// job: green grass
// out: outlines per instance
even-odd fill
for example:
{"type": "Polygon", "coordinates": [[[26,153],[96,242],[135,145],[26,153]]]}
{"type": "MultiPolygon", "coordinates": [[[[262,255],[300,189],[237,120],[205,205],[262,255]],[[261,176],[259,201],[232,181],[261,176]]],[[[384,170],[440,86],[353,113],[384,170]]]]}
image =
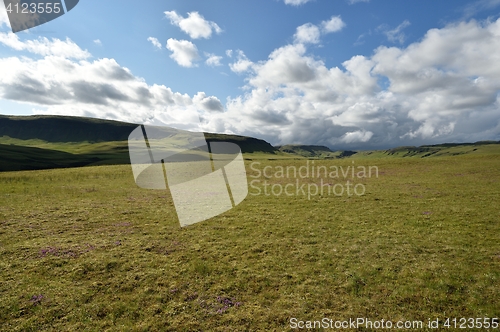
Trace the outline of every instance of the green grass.
{"type": "MultiPolygon", "coordinates": [[[[373,319],[412,320],[452,317],[498,317],[500,313],[500,161],[498,149],[460,155],[425,158],[378,158],[373,155],[340,160],[317,160],[314,165],[339,166],[378,166],[379,177],[352,180],[366,186],[365,196],[315,196],[308,200],[303,196],[250,196],[237,207],[215,218],[180,229],[169,191],[152,191],[136,188],[129,165],[0,173],[0,331],[54,331],[86,330],[91,331],[280,331],[289,330],[289,319],[316,320],[326,317],[338,320],[360,317],[373,319]]],[[[266,166],[305,166],[306,160],[260,160],[259,170],[266,166]]],[[[287,184],[285,179],[260,177],[272,184],[287,184]]],[[[246,160],[248,176],[257,176],[250,166],[254,160],[246,160]]],[[[298,179],[305,183],[317,183],[318,179],[298,179]]]]}

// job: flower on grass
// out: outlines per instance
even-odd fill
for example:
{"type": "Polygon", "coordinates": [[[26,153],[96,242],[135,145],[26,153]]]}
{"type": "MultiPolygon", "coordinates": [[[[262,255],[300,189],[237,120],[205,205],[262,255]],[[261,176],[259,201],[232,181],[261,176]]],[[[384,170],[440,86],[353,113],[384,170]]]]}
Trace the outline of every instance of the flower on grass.
{"type": "Polygon", "coordinates": [[[41,302],[44,297],[44,296],[40,294],[38,295],[33,295],[30,300],[31,303],[35,306],[41,304],[41,302]]]}

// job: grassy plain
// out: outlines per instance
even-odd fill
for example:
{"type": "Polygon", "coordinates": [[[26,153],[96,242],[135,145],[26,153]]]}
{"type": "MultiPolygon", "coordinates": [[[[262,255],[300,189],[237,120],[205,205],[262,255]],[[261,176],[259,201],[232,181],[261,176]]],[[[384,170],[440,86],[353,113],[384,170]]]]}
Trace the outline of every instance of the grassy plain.
{"type": "MultiPolygon", "coordinates": [[[[0,330],[7,331],[107,331],[290,331],[289,319],[316,320],[327,317],[337,320],[361,317],[390,320],[423,320],[451,317],[500,317],[500,151],[497,145],[480,151],[430,158],[393,158],[380,155],[360,155],[351,159],[314,161],[316,166],[378,166],[379,177],[350,180],[367,186],[364,196],[316,195],[309,200],[303,195],[285,196],[250,195],[239,206],[215,218],[180,229],[169,191],[146,191],[135,186],[130,165],[0,173],[0,330]]],[[[256,179],[256,168],[307,165],[305,160],[261,160],[245,160],[250,181],[256,179]]],[[[283,185],[296,180],[262,176],[257,179],[283,185]]],[[[299,179],[300,183],[317,183],[318,179],[299,179]]],[[[346,179],[328,179],[332,184],[346,179]]]]}

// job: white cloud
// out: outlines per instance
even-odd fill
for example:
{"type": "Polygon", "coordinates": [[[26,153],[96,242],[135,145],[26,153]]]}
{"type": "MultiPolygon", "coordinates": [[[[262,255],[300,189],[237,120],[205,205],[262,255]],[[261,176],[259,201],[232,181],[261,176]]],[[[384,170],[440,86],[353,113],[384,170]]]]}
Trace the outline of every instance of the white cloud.
{"type": "Polygon", "coordinates": [[[213,96],[208,96],[203,92],[198,92],[193,98],[193,103],[205,111],[210,112],[223,112],[224,108],[222,104],[218,98],[213,96]]]}
{"type": "Polygon", "coordinates": [[[352,5],[353,4],[359,3],[362,2],[368,2],[371,0],[348,0],[348,3],[352,5]]]}
{"type": "Polygon", "coordinates": [[[322,25],[322,29],[323,33],[328,33],[337,32],[341,30],[346,26],[345,22],[343,22],[340,16],[333,16],[327,21],[323,21],[321,25],[322,25]]]}
{"type": "Polygon", "coordinates": [[[237,56],[238,60],[235,62],[229,65],[231,70],[236,73],[242,73],[247,71],[251,68],[253,64],[246,56],[243,51],[239,50],[237,52],[237,56]]]}
{"type": "Polygon", "coordinates": [[[68,38],[64,41],[54,38],[50,40],[44,37],[40,37],[36,40],[30,40],[22,41],[19,36],[11,32],[5,33],[0,31],[0,43],[5,45],[18,51],[28,51],[28,52],[44,56],[51,55],[77,59],[85,59],[91,56],[87,50],[83,50],[76,44],[68,38]]]}
{"type": "Polygon", "coordinates": [[[411,25],[411,24],[408,20],[404,20],[399,26],[394,29],[390,30],[389,29],[387,25],[382,25],[378,27],[378,30],[383,32],[386,36],[388,40],[394,43],[398,42],[402,45],[406,39],[406,35],[402,30],[411,25]]]}
{"type": "Polygon", "coordinates": [[[206,58],[207,56],[206,64],[213,67],[223,65],[219,62],[221,61],[223,57],[222,56],[218,56],[214,54],[209,53],[205,53],[206,58]]]}
{"type": "Polygon", "coordinates": [[[369,141],[373,135],[373,133],[369,131],[364,131],[358,130],[358,131],[346,133],[341,139],[344,142],[349,144],[350,143],[355,143],[360,142],[364,143],[369,141]]]}
{"type": "MultiPolygon", "coordinates": [[[[30,49],[37,54],[34,59],[24,56],[0,59],[0,98],[29,104],[47,114],[59,114],[89,116],[140,123],[164,124],[178,128],[240,134],[263,138],[274,144],[294,143],[327,145],[338,149],[379,148],[402,145],[413,145],[493,139],[500,140],[500,19],[493,21],[469,21],[429,30],[421,40],[408,46],[378,47],[371,56],[355,56],[345,61],[338,67],[329,67],[307,50],[308,43],[295,43],[277,48],[263,61],[251,62],[240,49],[234,52],[235,62],[229,65],[232,71],[244,74],[246,85],[241,95],[227,100],[224,105],[217,97],[200,92],[193,97],[173,92],[165,86],[149,85],[112,59],[86,60],[74,56],[72,52],[57,52],[51,48],[65,41],[36,41],[50,47],[40,47],[14,39],[4,40],[4,45],[23,51],[30,49]],[[202,126],[195,125],[200,114],[202,119],[202,126]],[[45,58],[38,59],[45,52],[45,58]]],[[[190,67],[199,54],[191,42],[170,39],[170,46],[178,62],[190,67]]]]}
{"type": "Polygon", "coordinates": [[[204,125],[205,130],[240,134],[261,137],[275,144],[295,143],[310,144],[321,144],[342,148],[358,148],[429,144],[448,141],[474,141],[486,139],[500,140],[500,19],[494,22],[481,22],[471,21],[428,31],[422,40],[405,48],[391,47],[379,47],[371,57],[356,56],[344,62],[342,67],[328,67],[307,53],[306,44],[287,45],[274,50],[266,61],[255,63],[247,73],[246,94],[228,100],[224,114],[213,114],[204,125]]]}
{"type": "Polygon", "coordinates": [[[288,5],[297,6],[304,4],[312,0],[284,0],[284,3],[288,5]]]}
{"type": "Polygon", "coordinates": [[[162,49],[162,45],[157,38],[153,37],[148,37],[148,39],[147,40],[151,42],[153,46],[161,50],[162,49]]]}
{"type": "Polygon", "coordinates": [[[97,40],[93,40],[94,44],[99,45],[97,46],[102,46],[102,43],[100,39],[95,39],[97,40]]]}
{"type": "Polygon", "coordinates": [[[31,105],[37,114],[48,114],[82,116],[111,119],[144,124],[166,125],[181,129],[200,131],[199,122],[199,114],[223,112],[224,108],[218,98],[199,91],[192,99],[189,95],[174,92],[169,88],[158,84],[149,85],[141,78],[134,76],[130,70],[121,66],[113,59],[101,59],[90,61],[75,58],[73,52],[61,52],[60,41],[53,40],[48,43],[45,39],[43,47],[35,43],[22,42],[17,39],[11,38],[5,45],[15,50],[30,50],[37,54],[49,54],[39,59],[26,56],[0,58],[0,99],[31,105]]]}
{"type": "Polygon", "coordinates": [[[297,27],[296,32],[294,35],[294,43],[311,44],[318,44],[320,41],[320,37],[322,33],[325,34],[341,31],[346,25],[342,20],[340,16],[332,16],[329,20],[321,22],[321,29],[317,26],[311,23],[307,23],[297,27]]]}
{"type": "Polygon", "coordinates": [[[486,10],[490,10],[496,7],[500,6],[500,0],[476,0],[478,1],[473,1],[465,6],[464,11],[465,17],[468,18],[482,11],[486,10]]]}
{"type": "Polygon", "coordinates": [[[90,62],[86,61],[75,61],[60,57],[48,56],[42,59],[35,60],[24,57],[0,58],[0,98],[32,105],[41,114],[84,116],[118,120],[144,124],[168,125],[176,128],[199,131],[199,112],[218,112],[224,109],[217,97],[207,96],[200,91],[193,99],[186,94],[176,93],[162,85],[149,85],[141,78],[136,77],[127,68],[121,67],[114,59],[101,59],[90,62]]]}
{"type": "Polygon", "coordinates": [[[174,11],[167,11],[163,13],[165,13],[166,17],[170,19],[171,24],[178,26],[180,29],[186,33],[193,39],[205,38],[206,39],[210,38],[213,32],[218,34],[222,32],[222,29],[214,22],[205,20],[204,17],[197,12],[192,12],[188,13],[187,19],[179,15],[174,11]]]}
{"type": "Polygon", "coordinates": [[[233,50],[226,50],[225,54],[226,54],[227,57],[231,58],[233,54],[233,50]]]}
{"type": "Polygon", "coordinates": [[[167,40],[167,49],[171,51],[172,53],[170,57],[177,62],[181,66],[186,67],[190,67],[197,66],[193,63],[199,59],[198,51],[195,45],[189,41],[185,40],[178,40],[171,38],[167,40]]]}
{"type": "Polygon", "coordinates": [[[294,39],[296,43],[308,43],[315,44],[319,43],[320,39],[320,31],[318,27],[310,23],[307,23],[298,27],[297,26],[297,30],[294,36],[294,39]]]}

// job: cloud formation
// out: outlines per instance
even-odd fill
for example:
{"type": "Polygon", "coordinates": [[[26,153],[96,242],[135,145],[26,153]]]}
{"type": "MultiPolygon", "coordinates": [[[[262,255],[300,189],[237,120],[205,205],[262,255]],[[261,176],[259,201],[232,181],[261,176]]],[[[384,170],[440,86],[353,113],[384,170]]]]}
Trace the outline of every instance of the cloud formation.
{"type": "Polygon", "coordinates": [[[298,27],[295,36],[294,34],[294,39],[296,43],[308,43],[315,44],[319,43],[320,39],[320,31],[318,27],[310,23],[305,24],[298,27]]]}
{"type": "Polygon", "coordinates": [[[205,124],[205,129],[263,137],[275,144],[293,143],[330,145],[334,147],[353,148],[384,147],[402,145],[414,145],[448,141],[474,141],[486,139],[500,139],[500,20],[483,22],[472,21],[449,25],[444,28],[429,30],[423,39],[404,48],[392,47],[378,47],[371,57],[356,56],[344,62],[341,67],[328,68],[324,63],[307,52],[306,44],[285,45],[272,52],[267,60],[248,65],[246,94],[228,100],[225,113],[215,115],[205,124]]]}
{"type": "Polygon", "coordinates": [[[161,50],[162,49],[162,45],[157,38],[153,37],[148,37],[148,39],[147,40],[152,43],[153,46],[161,50]]]}
{"type": "Polygon", "coordinates": [[[390,30],[389,27],[385,24],[378,27],[377,30],[382,32],[387,38],[390,42],[396,43],[403,44],[406,39],[406,34],[402,31],[411,24],[408,20],[405,20],[399,25],[394,29],[390,30]]]}
{"type": "Polygon", "coordinates": [[[205,18],[197,12],[192,12],[188,13],[188,17],[185,18],[178,14],[174,11],[167,11],[163,13],[170,19],[171,24],[177,26],[184,32],[190,36],[190,38],[195,39],[203,38],[207,39],[211,37],[213,32],[218,34],[222,32],[222,29],[214,22],[203,19],[205,18]]]}
{"type": "Polygon", "coordinates": [[[192,67],[196,66],[195,61],[199,59],[198,49],[192,42],[185,40],[179,40],[171,38],[167,40],[167,49],[173,53],[169,56],[181,66],[186,67],[192,67]]]}
{"type": "Polygon", "coordinates": [[[468,18],[474,15],[479,12],[486,10],[490,10],[499,6],[500,6],[500,0],[477,0],[467,4],[464,8],[464,14],[466,18],[468,18]]]}
{"type": "MultiPolygon", "coordinates": [[[[219,99],[201,92],[192,98],[188,95],[174,92],[169,88],[158,84],[149,85],[141,78],[134,76],[129,69],[121,66],[113,59],[85,60],[92,57],[88,52],[82,50],[70,40],[48,39],[41,38],[23,41],[14,36],[2,32],[0,39],[3,44],[11,49],[29,52],[37,56],[31,58],[26,56],[0,58],[0,98],[34,106],[33,111],[38,114],[46,114],[83,116],[157,125],[167,125],[181,129],[199,131],[199,116],[205,113],[221,112],[225,109],[219,99]]],[[[187,65],[194,57],[189,52],[190,42],[172,40],[169,45],[176,51],[177,60],[187,65]]]]}
{"type": "Polygon", "coordinates": [[[61,56],[66,58],[81,59],[89,58],[91,55],[87,50],[83,50],[76,44],[68,38],[64,41],[56,38],[50,40],[44,37],[41,37],[35,40],[21,41],[18,35],[11,32],[5,33],[0,31],[0,43],[13,49],[19,51],[24,51],[43,56],[53,55],[56,56],[61,56]]]}
{"type": "Polygon", "coordinates": [[[321,24],[323,33],[330,33],[337,32],[341,30],[346,26],[345,22],[343,22],[340,16],[333,16],[327,21],[323,21],[321,24]]]}
{"type": "Polygon", "coordinates": [[[205,53],[205,55],[207,58],[205,62],[208,66],[216,67],[217,66],[222,66],[221,61],[223,57],[222,56],[218,56],[214,54],[209,53],[205,53]]]}
{"type": "Polygon", "coordinates": [[[308,2],[313,1],[311,0],[284,0],[284,3],[288,5],[297,6],[299,6],[308,2]]]}
{"type": "Polygon", "coordinates": [[[320,38],[321,34],[326,34],[340,31],[347,25],[343,22],[340,16],[332,16],[329,20],[321,22],[321,29],[317,26],[311,23],[307,23],[297,27],[296,32],[294,35],[294,43],[311,44],[317,44],[320,42],[320,38]]]}
{"type": "Polygon", "coordinates": [[[149,85],[142,79],[135,76],[127,68],[121,67],[114,59],[101,59],[93,61],[77,61],[54,56],[48,56],[38,60],[12,57],[0,59],[0,71],[5,74],[0,76],[0,98],[31,104],[37,109],[36,113],[86,116],[126,121],[134,123],[165,124],[181,129],[198,130],[199,112],[220,112],[223,108],[218,98],[199,93],[194,99],[185,94],[176,93],[162,85],[149,85]]]}
{"type": "MultiPolygon", "coordinates": [[[[263,61],[251,61],[241,49],[230,54],[234,62],[229,65],[231,70],[244,76],[246,84],[241,95],[226,100],[225,105],[216,97],[200,92],[192,96],[175,92],[162,85],[149,85],[112,59],[87,60],[91,56],[69,40],[41,39],[22,41],[5,34],[0,35],[3,44],[11,48],[36,54],[32,59],[25,56],[0,58],[0,98],[31,104],[39,113],[87,116],[150,124],[162,124],[183,129],[239,134],[263,138],[274,144],[296,143],[325,145],[341,149],[380,148],[395,146],[500,139],[500,19],[493,21],[471,21],[452,24],[440,29],[430,29],[421,40],[407,46],[377,47],[371,56],[358,55],[346,60],[339,67],[329,67],[309,51],[310,42],[297,42],[277,48],[263,61]]],[[[189,68],[199,56],[196,47],[190,41],[169,39],[166,46],[173,52],[172,59],[189,68]]],[[[209,54],[207,59],[217,55],[209,54]]]]}
{"type": "MultiPolygon", "coordinates": [[[[241,73],[245,72],[249,70],[253,64],[246,56],[243,51],[239,50],[237,52],[237,61],[229,65],[229,66],[231,70],[232,71],[236,73],[241,73]]],[[[230,52],[226,51],[226,55],[228,55],[228,57],[232,57],[233,55],[232,49],[230,52]]]]}
{"type": "Polygon", "coordinates": [[[201,106],[202,109],[209,112],[223,112],[224,108],[222,104],[218,98],[214,96],[208,96],[203,92],[198,92],[193,98],[193,102],[197,105],[201,106]]]}

